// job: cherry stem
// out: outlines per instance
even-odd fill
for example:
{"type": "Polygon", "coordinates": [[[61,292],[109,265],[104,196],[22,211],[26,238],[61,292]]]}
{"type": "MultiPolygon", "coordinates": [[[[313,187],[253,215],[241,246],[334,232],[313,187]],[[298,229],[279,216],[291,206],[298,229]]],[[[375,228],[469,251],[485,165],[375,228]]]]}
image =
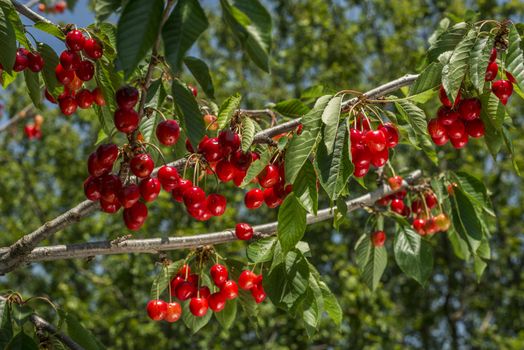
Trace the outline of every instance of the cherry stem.
{"type": "Polygon", "coordinates": [[[371,105],[367,105],[364,107],[367,107],[376,117],[377,115],[377,117],[382,125],[384,125],[383,119],[382,118],[379,113],[375,110],[376,107],[371,105]]]}
{"type": "Polygon", "coordinates": [[[421,196],[422,202],[424,206],[425,212],[427,219],[431,218],[430,217],[430,213],[426,202],[424,193],[421,193],[420,196],[421,196]]]}
{"type": "Polygon", "coordinates": [[[153,144],[148,142],[145,142],[142,144],[150,146],[157,151],[157,152],[160,156],[165,166],[167,164],[166,160],[160,148],[153,144]]]}
{"type": "Polygon", "coordinates": [[[171,289],[171,282],[167,272],[168,272],[166,267],[164,264],[163,268],[167,282],[168,282],[168,286],[169,300],[170,304],[172,302],[171,289]]]}
{"type": "Polygon", "coordinates": [[[167,119],[163,113],[158,109],[154,107],[146,107],[156,112],[162,117],[165,122],[167,119]]]}
{"type": "Polygon", "coordinates": [[[389,160],[388,161],[386,164],[387,164],[389,169],[391,170],[392,174],[393,177],[397,176],[396,175],[395,171],[391,164],[389,160]]]}

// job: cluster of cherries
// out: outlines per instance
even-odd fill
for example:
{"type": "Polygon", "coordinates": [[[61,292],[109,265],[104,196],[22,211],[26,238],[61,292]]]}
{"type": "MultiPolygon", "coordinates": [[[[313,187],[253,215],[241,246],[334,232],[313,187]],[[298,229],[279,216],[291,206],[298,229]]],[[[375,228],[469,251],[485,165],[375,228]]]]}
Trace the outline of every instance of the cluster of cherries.
{"type": "MultiPolygon", "coordinates": [[[[516,84],[516,81],[512,74],[506,71],[505,72],[507,80],[503,80],[503,79],[492,82],[492,92],[498,97],[502,104],[506,105],[509,99],[513,92],[513,84],[516,84]]],[[[490,81],[494,80],[497,75],[498,71],[498,66],[496,62],[497,54],[497,49],[493,47],[490,58],[490,62],[487,69],[485,80],[490,81]]]]}
{"type": "Polygon", "coordinates": [[[387,162],[389,158],[389,149],[394,148],[398,143],[399,137],[399,133],[396,127],[391,123],[383,123],[375,130],[372,129],[368,118],[360,114],[355,121],[355,127],[350,128],[351,154],[354,167],[354,176],[360,178],[366,175],[372,165],[378,168],[384,166],[387,162]]]}
{"type": "MultiPolygon", "coordinates": [[[[24,48],[18,48],[16,52],[15,61],[13,67],[13,71],[17,72],[21,72],[26,69],[30,69],[31,71],[36,73],[41,71],[44,66],[44,61],[39,52],[32,52],[24,48]]],[[[4,69],[0,62],[0,72],[4,69]]]]}
{"type": "MultiPolygon", "coordinates": [[[[64,87],[64,91],[58,97],[58,102],[60,109],[64,115],[72,115],[79,108],[86,109],[91,107],[94,103],[100,106],[105,105],[105,101],[101,90],[97,87],[91,91],[82,87],[84,83],[89,81],[93,78],[95,71],[95,67],[93,61],[101,58],[103,54],[103,46],[95,39],[90,37],[86,38],[80,30],[74,29],[67,33],[66,40],[67,49],[60,54],[59,63],[55,68],[55,74],[57,79],[64,87]]],[[[53,96],[52,97],[46,89],[45,95],[48,100],[53,103],[57,102],[53,96]]]]}
{"type": "MultiPolygon", "coordinates": [[[[189,308],[191,313],[197,317],[204,317],[210,309],[214,312],[219,312],[224,309],[228,300],[232,300],[238,297],[238,287],[246,291],[250,291],[252,296],[256,303],[260,303],[265,300],[266,294],[262,285],[263,277],[250,270],[246,270],[242,271],[237,282],[229,278],[229,273],[227,267],[217,263],[212,266],[209,272],[214,284],[212,294],[209,286],[201,286],[201,277],[197,274],[192,274],[189,265],[185,264],[170,282],[170,297],[174,297],[181,301],[189,300],[189,308]]],[[[148,315],[151,319],[156,321],[165,320],[169,322],[175,322],[180,318],[182,311],[180,304],[175,301],[168,302],[158,299],[149,301],[146,308],[148,315]]]]}
{"type": "Polygon", "coordinates": [[[38,10],[43,13],[57,14],[61,14],[64,13],[65,9],[67,8],[67,4],[66,1],[60,0],[62,1],[57,1],[54,5],[48,6],[44,3],[39,3],[38,6],[38,10]]]}
{"type": "Polygon", "coordinates": [[[38,114],[33,117],[33,122],[29,123],[27,123],[24,127],[24,132],[26,136],[29,140],[38,139],[42,138],[41,125],[43,124],[44,120],[43,116],[39,114],[38,114]]]}

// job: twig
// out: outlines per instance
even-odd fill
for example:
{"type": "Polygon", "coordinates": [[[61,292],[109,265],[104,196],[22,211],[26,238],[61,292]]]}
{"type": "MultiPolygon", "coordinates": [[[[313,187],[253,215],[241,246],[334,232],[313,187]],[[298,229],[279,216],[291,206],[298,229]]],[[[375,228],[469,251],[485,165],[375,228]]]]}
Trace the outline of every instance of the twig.
{"type": "Polygon", "coordinates": [[[31,113],[29,113],[33,105],[31,104],[25,107],[20,111],[12,118],[10,119],[0,127],[0,133],[5,131],[9,129],[12,126],[22,120],[28,117],[31,113]]]}
{"type": "Polygon", "coordinates": [[[39,22],[44,22],[55,26],[59,28],[61,28],[60,27],[52,22],[48,19],[35,12],[29,8],[25,5],[16,0],[11,0],[11,2],[15,8],[18,12],[32,21],[36,23],[39,22]]]}
{"type": "Polygon", "coordinates": [[[42,330],[55,337],[59,340],[71,350],[84,350],[84,348],[77,343],[71,338],[60,331],[52,324],[46,321],[46,320],[35,314],[32,314],[29,319],[35,326],[35,328],[42,330]]]}

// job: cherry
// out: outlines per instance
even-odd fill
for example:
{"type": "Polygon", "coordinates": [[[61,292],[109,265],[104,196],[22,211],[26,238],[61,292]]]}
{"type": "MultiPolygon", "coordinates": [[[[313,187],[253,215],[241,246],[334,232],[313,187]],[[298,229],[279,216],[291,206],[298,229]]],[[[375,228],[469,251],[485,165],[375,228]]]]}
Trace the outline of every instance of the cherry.
{"type": "Polygon", "coordinates": [[[218,137],[220,145],[223,147],[224,153],[229,154],[230,154],[238,150],[240,146],[241,142],[239,135],[233,131],[228,129],[220,132],[218,137]]]}
{"type": "Polygon", "coordinates": [[[165,191],[171,192],[177,184],[180,178],[180,177],[176,168],[170,166],[164,165],[159,170],[157,176],[165,191]]]}
{"type": "Polygon", "coordinates": [[[149,176],[152,172],[154,168],[154,163],[150,155],[146,153],[141,153],[136,155],[131,159],[130,164],[130,168],[133,174],[139,178],[145,178],[149,176]]]}
{"type": "Polygon", "coordinates": [[[211,295],[209,287],[205,286],[202,286],[198,291],[197,295],[202,298],[208,299],[207,298],[211,295]]]}
{"type": "Polygon", "coordinates": [[[231,163],[230,161],[226,159],[221,159],[216,165],[216,174],[220,181],[225,182],[227,182],[233,179],[235,172],[235,168],[231,163]]]}
{"type": "Polygon", "coordinates": [[[509,98],[512,95],[513,91],[513,86],[511,82],[507,80],[498,80],[494,82],[493,83],[492,88],[492,92],[497,96],[503,105],[506,105],[509,98]]]}
{"type": "Polygon", "coordinates": [[[445,134],[441,136],[443,137],[438,138],[434,138],[432,137],[433,142],[438,146],[441,146],[445,144],[449,141],[449,137],[445,134]]]}
{"type": "Polygon", "coordinates": [[[184,281],[181,283],[176,287],[175,294],[178,299],[182,301],[189,299],[193,295],[196,293],[196,287],[188,281],[184,281]]]}
{"type": "Polygon", "coordinates": [[[105,166],[112,166],[118,157],[118,146],[112,143],[107,143],[109,144],[102,144],[97,148],[96,152],[97,158],[100,163],[101,164],[105,166]]]}
{"type": "Polygon", "coordinates": [[[207,313],[208,309],[208,303],[207,299],[203,298],[197,298],[199,297],[195,298],[192,298],[189,305],[190,310],[193,315],[197,317],[202,317],[207,313]]]}
{"type": "Polygon", "coordinates": [[[273,164],[268,164],[264,169],[258,176],[258,181],[261,186],[265,188],[269,188],[275,186],[278,182],[280,178],[280,175],[279,170],[277,166],[273,164]]]}
{"type": "Polygon", "coordinates": [[[296,133],[297,135],[301,135],[303,130],[303,124],[301,123],[299,123],[296,129],[296,133]]]}
{"type": "Polygon", "coordinates": [[[88,81],[92,79],[94,75],[94,66],[92,62],[86,60],[82,60],[79,64],[75,71],[78,78],[82,80],[83,81],[88,81]]]}
{"type": "Polygon", "coordinates": [[[197,203],[202,202],[207,198],[203,189],[197,186],[193,186],[188,188],[183,192],[183,196],[184,204],[188,207],[189,207],[197,203]]]}
{"type": "Polygon", "coordinates": [[[282,203],[283,199],[275,193],[274,188],[269,188],[264,190],[264,201],[269,208],[275,208],[279,206],[282,203]]]}
{"type": "Polygon", "coordinates": [[[248,171],[235,168],[233,179],[233,184],[234,182],[235,186],[240,187],[248,171]]]}
{"type": "Polygon", "coordinates": [[[100,200],[101,211],[111,214],[116,213],[120,208],[121,207],[120,204],[116,198],[115,199],[115,200],[111,202],[105,201],[102,197],[100,200]]]}
{"type": "Polygon", "coordinates": [[[218,124],[216,123],[217,117],[213,115],[209,114],[205,114],[203,117],[203,119],[207,129],[213,131],[217,130],[218,128],[218,124]]]}
{"type": "Polygon", "coordinates": [[[252,296],[257,304],[258,304],[264,301],[267,295],[264,290],[262,284],[256,284],[251,288],[251,292],[252,296]]]}
{"type": "Polygon", "coordinates": [[[36,116],[35,114],[34,120],[35,126],[36,128],[40,128],[44,121],[44,119],[42,115],[38,114],[36,116]]]}
{"type": "Polygon", "coordinates": [[[238,239],[243,240],[248,240],[252,238],[253,236],[253,229],[249,224],[245,223],[237,223],[235,229],[235,234],[238,239]]]}
{"type": "Polygon", "coordinates": [[[134,184],[127,184],[129,185],[123,187],[121,191],[118,194],[118,199],[121,205],[125,208],[129,208],[133,206],[139,200],[140,196],[140,191],[138,185],[134,184]]]}
{"type": "Polygon", "coordinates": [[[451,110],[449,107],[441,106],[437,112],[437,118],[440,123],[445,126],[447,126],[451,124],[456,120],[460,118],[460,114],[458,112],[451,110]]]}
{"type": "Polygon", "coordinates": [[[199,152],[203,154],[205,158],[208,162],[216,162],[220,160],[223,156],[222,151],[222,149],[219,143],[218,138],[209,138],[203,142],[199,145],[199,152]]]}
{"type": "Polygon", "coordinates": [[[58,102],[60,109],[63,114],[67,116],[71,115],[76,112],[76,110],[78,106],[76,101],[74,97],[68,96],[64,96],[66,97],[59,98],[58,102]]]}
{"type": "Polygon", "coordinates": [[[396,198],[399,199],[403,199],[405,198],[407,194],[407,190],[403,189],[391,195],[392,197],[390,198],[394,199],[396,198]]]}
{"type": "Polygon", "coordinates": [[[469,99],[464,99],[460,104],[458,109],[460,116],[462,119],[467,121],[476,119],[480,117],[481,109],[481,103],[479,99],[477,98],[467,98],[469,99]]]}
{"type": "Polygon", "coordinates": [[[138,113],[131,109],[117,109],[114,115],[114,119],[115,127],[120,131],[124,133],[130,133],[134,131],[138,128],[139,118],[138,113]]]}
{"type": "Polygon", "coordinates": [[[167,304],[167,311],[164,320],[171,323],[176,322],[180,318],[182,313],[182,309],[180,304],[176,302],[171,302],[167,304]]]}
{"type": "MultiPolygon", "coordinates": [[[[189,139],[186,138],[185,145],[186,148],[188,152],[193,153],[195,153],[194,149],[189,139]]],[[[207,135],[203,136],[206,137],[207,137],[207,135]]]]}
{"type": "Polygon", "coordinates": [[[428,131],[429,135],[433,138],[440,138],[445,135],[447,131],[446,130],[445,126],[441,123],[440,119],[434,118],[429,121],[428,126],[428,131]]]}
{"type": "Polygon", "coordinates": [[[47,100],[52,103],[56,104],[57,102],[55,98],[51,95],[47,89],[46,87],[44,94],[47,100]]]}
{"type": "Polygon", "coordinates": [[[101,58],[103,54],[103,49],[99,42],[92,38],[89,38],[85,40],[84,47],[84,51],[88,57],[95,60],[101,58]]]}
{"type": "Polygon", "coordinates": [[[428,208],[429,209],[431,209],[435,207],[438,202],[438,200],[434,193],[430,192],[429,192],[425,194],[425,201],[428,208]]]}
{"type": "Polygon", "coordinates": [[[497,52],[496,48],[493,48],[490,55],[489,62],[494,62],[496,60],[497,56],[497,52]]]}
{"type": "Polygon", "coordinates": [[[459,139],[463,137],[466,134],[464,122],[461,120],[455,120],[452,124],[447,127],[447,135],[448,135],[450,139],[459,139]]]}
{"type": "Polygon", "coordinates": [[[481,119],[477,119],[475,120],[466,122],[466,131],[470,137],[478,138],[484,136],[485,132],[484,124],[482,120],[481,119]]]}
{"type": "Polygon", "coordinates": [[[498,71],[498,66],[496,62],[490,62],[487,68],[485,76],[485,81],[490,81],[494,80],[497,75],[498,71]]]}
{"type": "Polygon", "coordinates": [[[384,166],[387,162],[389,158],[389,154],[388,149],[384,149],[384,150],[379,152],[373,153],[371,155],[371,164],[376,167],[378,168],[384,166]]]}
{"type": "Polygon", "coordinates": [[[213,311],[215,312],[219,312],[225,308],[226,302],[226,298],[223,293],[220,291],[210,295],[208,299],[209,308],[213,311]]]}
{"type": "Polygon", "coordinates": [[[242,152],[241,150],[237,150],[232,154],[231,159],[232,164],[238,169],[242,171],[246,171],[252,163],[253,159],[251,152],[242,152]]]}
{"type": "Polygon", "coordinates": [[[390,207],[392,211],[401,215],[404,209],[405,205],[404,201],[396,198],[391,201],[390,207]]]}
{"type": "Polygon", "coordinates": [[[385,196],[387,197],[384,197],[376,201],[375,204],[381,206],[386,206],[388,205],[390,201],[389,196],[385,196]]]}
{"type": "Polygon", "coordinates": [[[188,89],[190,90],[194,97],[197,97],[198,93],[198,89],[195,86],[191,85],[188,84],[188,89]]]}
{"type": "Polygon", "coordinates": [[[92,95],[95,103],[99,106],[103,106],[106,104],[105,99],[101,90],[99,87],[98,87],[91,91],[91,93],[92,95]]]}
{"type": "Polygon", "coordinates": [[[144,224],[146,219],[148,215],[148,211],[147,206],[143,203],[138,201],[130,207],[123,210],[123,214],[124,222],[127,228],[131,230],[137,230],[144,224]]]}
{"type": "Polygon", "coordinates": [[[418,218],[414,220],[412,225],[414,230],[421,235],[425,235],[425,230],[426,220],[422,218],[418,218]]]}
{"type": "Polygon", "coordinates": [[[56,1],[54,8],[57,13],[63,13],[67,7],[67,3],[64,1],[58,1],[57,3],[56,1]]]}
{"type": "Polygon", "coordinates": [[[40,54],[36,52],[35,53],[31,52],[30,51],[27,55],[28,61],[28,65],[29,69],[33,72],[39,72],[43,69],[44,65],[44,61],[40,54]]]}
{"type": "Polygon", "coordinates": [[[131,109],[138,103],[139,94],[137,89],[131,86],[125,86],[116,91],[116,101],[118,105],[121,109],[131,109]]]}
{"type": "Polygon", "coordinates": [[[16,53],[13,69],[15,72],[19,72],[24,70],[28,67],[29,63],[28,53],[29,53],[26,49],[20,48],[19,48],[16,53]]]}
{"type": "Polygon", "coordinates": [[[79,79],[75,72],[75,74],[72,81],[66,85],[67,88],[72,91],[76,91],[82,87],[83,83],[83,81],[79,79]]]}
{"type": "Polygon", "coordinates": [[[220,287],[221,286],[227,281],[228,277],[228,272],[227,268],[223,265],[219,264],[214,264],[210,269],[210,274],[216,286],[220,287]]]}
{"type": "Polygon", "coordinates": [[[411,204],[411,209],[413,212],[414,213],[420,213],[423,207],[423,204],[421,200],[419,199],[415,199],[411,204]]]}
{"type": "Polygon", "coordinates": [[[86,198],[92,201],[95,201],[101,198],[100,192],[99,183],[97,178],[93,176],[89,176],[84,182],[84,191],[86,198]]]}
{"type": "Polygon", "coordinates": [[[362,144],[358,144],[354,145],[352,143],[351,150],[352,156],[352,160],[353,164],[357,167],[369,167],[369,165],[371,161],[371,154],[370,150],[366,146],[362,144]]]}
{"type": "Polygon", "coordinates": [[[75,72],[70,70],[66,70],[61,64],[58,64],[55,69],[55,74],[57,79],[61,84],[66,85],[67,85],[72,82],[75,76],[75,72]]]}
{"type": "Polygon", "coordinates": [[[110,167],[104,165],[99,161],[97,156],[96,153],[91,153],[89,157],[88,158],[88,170],[89,174],[95,177],[99,177],[108,172],[111,170],[110,167]]]}
{"type": "Polygon", "coordinates": [[[505,71],[506,76],[508,81],[509,81],[513,84],[517,84],[517,82],[515,78],[512,74],[507,71],[505,71]]]}
{"type": "Polygon", "coordinates": [[[203,200],[203,201],[187,206],[187,210],[190,215],[196,219],[200,221],[206,221],[210,219],[212,217],[212,213],[209,211],[207,203],[208,203],[207,199],[203,200]]]}
{"type": "Polygon", "coordinates": [[[386,240],[386,235],[384,231],[380,230],[375,232],[372,235],[372,243],[374,247],[382,247],[384,244],[386,240]]]}
{"type": "Polygon", "coordinates": [[[171,120],[166,120],[159,123],[156,130],[156,135],[160,143],[167,146],[171,146],[175,144],[178,140],[180,133],[180,129],[178,121],[169,119],[171,120]]]}
{"type": "Polygon", "coordinates": [[[357,127],[358,129],[367,131],[371,129],[371,127],[369,119],[362,114],[359,114],[357,117],[357,127]]]}
{"type": "Polygon", "coordinates": [[[435,217],[434,220],[435,223],[438,228],[442,231],[447,231],[449,228],[451,224],[450,219],[443,213],[441,213],[435,217]]]}
{"type": "Polygon", "coordinates": [[[185,281],[184,277],[178,274],[170,281],[171,289],[171,296],[176,296],[176,293],[175,293],[177,286],[181,283],[185,281]]]}
{"type": "Polygon", "coordinates": [[[246,193],[244,200],[245,206],[249,209],[255,209],[261,207],[264,202],[264,193],[261,189],[255,188],[246,193]]]}
{"type": "Polygon", "coordinates": [[[355,166],[353,175],[357,178],[359,178],[363,177],[368,173],[370,165],[368,164],[365,166],[355,166]]]}
{"type": "MultiPolygon", "coordinates": [[[[443,86],[444,85],[441,85],[439,91],[439,98],[442,104],[443,105],[447,107],[452,107],[451,101],[449,99],[443,86]]],[[[454,101],[454,106],[456,106],[460,103],[461,99],[461,94],[460,89],[454,101]]]]}
{"type": "Polygon", "coordinates": [[[112,174],[105,174],[101,176],[99,181],[101,198],[106,201],[111,202],[116,201],[118,194],[121,190],[122,186],[122,182],[120,178],[116,175],[112,174]]]}
{"type": "Polygon", "coordinates": [[[466,146],[469,140],[467,132],[462,135],[462,137],[454,139],[450,139],[450,140],[452,144],[455,149],[460,149],[466,146]]]}
{"type": "Polygon", "coordinates": [[[457,183],[450,183],[447,187],[447,191],[450,196],[453,196],[454,194],[454,188],[458,187],[457,183]]]}
{"type": "Polygon", "coordinates": [[[152,320],[157,321],[163,320],[166,317],[168,309],[168,305],[165,301],[156,299],[158,300],[153,300],[149,301],[146,308],[147,310],[148,315],[152,320]]]}
{"type": "Polygon", "coordinates": [[[439,231],[439,229],[435,222],[434,218],[432,217],[431,217],[427,219],[426,222],[424,229],[427,235],[428,234],[433,234],[439,231]]]}
{"type": "Polygon", "coordinates": [[[238,287],[235,281],[231,280],[227,280],[221,287],[221,291],[227,300],[231,300],[235,299],[238,295],[238,287]]]}
{"type": "Polygon", "coordinates": [[[388,179],[388,182],[392,190],[395,191],[401,188],[403,180],[402,176],[396,175],[397,176],[393,176],[388,179]]]}
{"type": "Polygon", "coordinates": [[[189,180],[181,178],[175,186],[172,191],[172,196],[174,200],[178,202],[182,202],[183,200],[183,194],[185,190],[193,186],[192,182],[189,180]]]}
{"type": "Polygon", "coordinates": [[[396,146],[398,144],[399,138],[399,133],[397,128],[391,123],[385,123],[379,127],[379,130],[381,130],[385,133],[386,139],[386,145],[388,148],[392,148],[396,146]]]}
{"type": "Polygon", "coordinates": [[[85,109],[90,108],[94,101],[94,99],[90,91],[86,89],[81,89],[76,95],[76,102],[79,108],[85,109]]]}
{"type": "Polygon", "coordinates": [[[207,207],[213,216],[219,216],[223,215],[226,209],[227,201],[225,197],[219,194],[210,194],[207,199],[207,207]]]}
{"type": "Polygon", "coordinates": [[[142,197],[146,202],[150,202],[155,200],[158,196],[160,192],[161,188],[161,186],[160,182],[157,178],[153,178],[149,177],[149,178],[142,179],[139,185],[140,193],[142,197]]]}
{"type": "Polygon", "coordinates": [[[77,69],[80,63],[80,57],[77,53],[77,52],[70,50],[64,50],[60,55],[60,56],[59,60],[61,65],[64,69],[69,71],[77,69]]]}
{"type": "Polygon", "coordinates": [[[38,10],[41,12],[45,12],[46,10],[46,5],[42,3],[39,3],[38,6],[38,10]]]}
{"type": "Polygon", "coordinates": [[[362,131],[355,128],[350,128],[350,138],[351,144],[352,146],[363,142],[364,133],[362,131]]]}
{"type": "Polygon", "coordinates": [[[246,290],[250,290],[255,284],[255,280],[257,279],[257,275],[253,272],[249,270],[244,270],[240,275],[238,280],[238,284],[242,289],[246,290]]]}
{"type": "Polygon", "coordinates": [[[386,142],[387,144],[385,133],[381,130],[370,130],[366,132],[364,136],[364,140],[366,144],[372,153],[375,153],[383,151],[386,147],[386,142]]]}
{"type": "Polygon", "coordinates": [[[66,35],[66,43],[69,48],[74,51],[79,51],[83,49],[84,47],[85,42],[85,38],[82,32],[76,29],[71,31],[66,35]]]}

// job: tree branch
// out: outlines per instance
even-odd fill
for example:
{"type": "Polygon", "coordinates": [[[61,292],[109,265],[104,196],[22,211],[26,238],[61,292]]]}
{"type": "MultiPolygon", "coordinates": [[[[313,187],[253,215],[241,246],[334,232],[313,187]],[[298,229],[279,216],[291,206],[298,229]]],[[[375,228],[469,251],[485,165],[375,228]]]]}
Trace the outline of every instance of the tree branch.
{"type": "Polygon", "coordinates": [[[31,110],[33,105],[29,104],[20,111],[12,118],[7,121],[7,122],[0,126],[0,133],[5,131],[7,130],[15,124],[33,114],[30,113],[31,110]]]}
{"type": "Polygon", "coordinates": [[[55,337],[59,340],[71,350],[83,350],[85,349],[68,336],[58,330],[55,326],[39,316],[35,314],[30,315],[30,320],[35,326],[35,328],[42,330],[55,337]]]}
{"type": "Polygon", "coordinates": [[[36,23],[39,22],[43,22],[54,25],[54,26],[58,27],[60,27],[48,19],[35,12],[25,5],[16,0],[11,0],[11,2],[15,8],[18,12],[32,21],[36,23]]]}
{"type": "MultiPolygon", "coordinates": [[[[221,244],[237,240],[233,229],[184,237],[157,238],[124,240],[118,242],[104,241],[90,242],[77,244],[59,245],[35,248],[31,253],[24,258],[24,262],[50,261],[63,259],[86,258],[98,255],[108,255],[134,253],[148,253],[155,254],[161,251],[195,248],[200,246],[221,244]]],[[[364,206],[372,206],[378,199],[396,192],[386,184],[376,190],[354,199],[347,201],[348,213],[364,206]]],[[[270,236],[275,234],[277,230],[277,221],[253,227],[256,239],[270,236]]],[[[317,215],[307,215],[307,221],[308,225],[331,219],[335,213],[331,207],[318,211],[317,215]]],[[[421,170],[416,170],[405,177],[401,189],[411,184],[421,176],[421,170]]],[[[0,253],[7,250],[9,248],[0,248],[0,253]]]]}

